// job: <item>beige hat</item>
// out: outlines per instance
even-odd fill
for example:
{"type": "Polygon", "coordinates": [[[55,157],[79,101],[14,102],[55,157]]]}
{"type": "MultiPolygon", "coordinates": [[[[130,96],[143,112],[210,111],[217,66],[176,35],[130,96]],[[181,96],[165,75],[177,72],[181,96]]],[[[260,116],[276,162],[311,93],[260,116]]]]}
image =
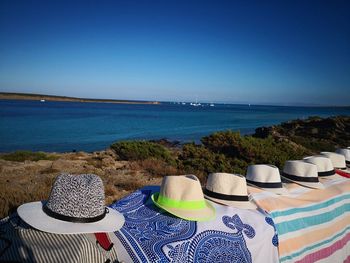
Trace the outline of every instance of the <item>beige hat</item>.
{"type": "Polygon", "coordinates": [[[287,189],[283,187],[279,170],[276,166],[272,165],[260,164],[256,164],[258,165],[252,165],[248,166],[246,178],[247,184],[255,186],[267,191],[273,192],[277,194],[286,194],[288,193],[287,189]]]}
{"type": "Polygon", "coordinates": [[[222,173],[213,173],[209,174],[204,192],[206,198],[218,203],[239,208],[248,209],[256,209],[257,207],[254,203],[249,200],[247,189],[247,185],[245,177],[241,175],[236,174],[222,173]]]}
{"type": "Polygon", "coordinates": [[[325,178],[330,179],[341,178],[341,176],[337,175],[334,168],[332,163],[330,159],[324,156],[320,155],[316,156],[312,156],[306,157],[303,159],[305,162],[313,164],[317,166],[318,176],[320,178],[325,178]]]}
{"type": "Polygon", "coordinates": [[[159,193],[154,193],[151,197],[155,205],[163,209],[171,214],[184,219],[192,221],[208,221],[215,218],[215,209],[209,202],[204,199],[204,197],[199,179],[193,175],[183,175],[181,176],[166,176],[163,178],[159,193]]]}
{"type": "Polygon", "coordinates": [[[348,173],[350,172],[350,169],[347,169],[346,164],[345,156],[343,154],[332,152],[321,152],[321,156],[322,155],[330,159],[335,169],[338,169],[344,171],[348,173]]]}
{"type": "Polygon", "coordinates": [[[282,174],[282,177],[290,181],[297,183],[297,184],[311,188],[320,189],[324,189],[324,185],[319,182],[318,177],[317,166],[313,164],[304,162],[305,161],[299,160],[290,160],[285,163],[282,174]]]}
{"type": "Polygon", "coordinates": [[[345,158],[347,170],[348,169],[349,171],[350,167],[350,147],[347,148],[339,149],[336,150],[336,153],[342,154],[345,158]]]}

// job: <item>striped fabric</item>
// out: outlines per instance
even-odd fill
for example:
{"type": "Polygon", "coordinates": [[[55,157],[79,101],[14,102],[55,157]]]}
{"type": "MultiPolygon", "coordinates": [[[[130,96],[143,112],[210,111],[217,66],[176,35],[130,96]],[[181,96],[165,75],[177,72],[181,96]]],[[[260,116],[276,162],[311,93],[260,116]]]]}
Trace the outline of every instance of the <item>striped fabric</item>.
{"type": "Polygon", "coordinates": [[[63,235],[46,233],[33,229],[20,219],[16,213],[8,217],[0,220],[0,262],[79,262],[83,263],[98,262],[117,262],[117,255],[115,249],[111,249],[110,251],[106,251],[96,244],[96,239],[93,234],[85,234],[63,235]]]}
{"type": "Polygon", "coordinates": [[[251,187],[249,189],[255,202],[263,209],[269,212],[275,223],[279,237],[279,252],[280,262],[348,262],[350,253],[350,180],[346,178],[338,178],[336,179],[319,179],[327,187],[322,190],[317,190],[304,187],[294,184],[288,184],[287,187],[290,191],[288,195],[280,196],[251,187]]]}

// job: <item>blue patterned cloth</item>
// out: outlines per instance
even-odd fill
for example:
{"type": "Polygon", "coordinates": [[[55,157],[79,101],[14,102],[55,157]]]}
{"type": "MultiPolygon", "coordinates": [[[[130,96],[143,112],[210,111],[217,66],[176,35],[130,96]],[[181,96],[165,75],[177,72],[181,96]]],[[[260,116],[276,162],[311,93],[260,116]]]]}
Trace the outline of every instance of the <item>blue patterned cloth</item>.
{"type": "Polygon", "coordinates": [[[117,244],[119,258],[126,262],[247,262],[278,262],[277,237],[272,219],[264,214],[256,210],[244,210],[212,203],[217,212],[216,220],[206,222],[199,222],[189,221],[175,217],[153,205],[150,197],[152,193],[159,191],[159,187],[154,186],[141,189],[115,203],[111,207],[124,214],[126,220],[122,229],[116,232],[112,242],[117,244]]]}

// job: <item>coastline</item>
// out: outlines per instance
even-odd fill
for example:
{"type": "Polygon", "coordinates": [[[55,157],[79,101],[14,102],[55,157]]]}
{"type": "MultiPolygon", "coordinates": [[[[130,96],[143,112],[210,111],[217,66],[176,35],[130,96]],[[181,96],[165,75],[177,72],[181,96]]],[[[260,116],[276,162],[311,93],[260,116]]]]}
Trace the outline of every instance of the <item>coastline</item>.
{"type": "Polygon", "coordinates": [[[202,138],[201,144],[188,143],[184,145],[164,140],[150,141],[122,141],[114,143],[108,149],[91,153],[83,152],[50,153],[30,152],[25,153],[15,152],[7,154],[0,154],[0,218],[4,217],[15,210],[21,203],[47,199],[54,178],[61,173],[81,174],[86,173],[93,173],[99,175],[104,182],[107,205],[146,185],[155,185],[160,184],[163,176],[182,174],[195,174],[204,182],[208,173],[213,171],[244,174],[248,165],[252,163],[264,163],[273,164],[281,168],[286,160],[299,159],[309,155],[317,154],[321,151],[334,151],[337,147],[350,147],[350,116],[338,116],[327,118],[312,117],[306,120],[295,120],[268,127],[257,128],[255,134],[242,136],[238,132],[228,131],[219,131],[202,138]]]}
{"type": "Polygon", "coordinates": [[[156,101],[143,101],[125,100],[103,99],[97,99],[81,98],[64,96],[48,95],[40,94],[18,93],[14,93],[0,92],[0,100],[27,100],[42,101],[40,100],[49,101],[72,102],[95,103],[104,103],[127,104],[137,104],[156,105],[161,104],[160,102],[156,101]]]}

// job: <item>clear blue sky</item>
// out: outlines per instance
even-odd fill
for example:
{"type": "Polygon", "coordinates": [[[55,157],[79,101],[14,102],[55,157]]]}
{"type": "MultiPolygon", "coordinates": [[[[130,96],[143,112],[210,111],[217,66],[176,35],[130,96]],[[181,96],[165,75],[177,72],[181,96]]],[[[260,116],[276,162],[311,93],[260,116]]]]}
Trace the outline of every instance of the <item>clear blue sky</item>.
{"type": "Polygon", "coordinates": [[[124,99],[174,101],[207,101],[236,103],[350,105],[350,1],[198,1],[74,1],[32,1],[0,0],[0,91],[39,93],[82,97],[124,99]]]}

